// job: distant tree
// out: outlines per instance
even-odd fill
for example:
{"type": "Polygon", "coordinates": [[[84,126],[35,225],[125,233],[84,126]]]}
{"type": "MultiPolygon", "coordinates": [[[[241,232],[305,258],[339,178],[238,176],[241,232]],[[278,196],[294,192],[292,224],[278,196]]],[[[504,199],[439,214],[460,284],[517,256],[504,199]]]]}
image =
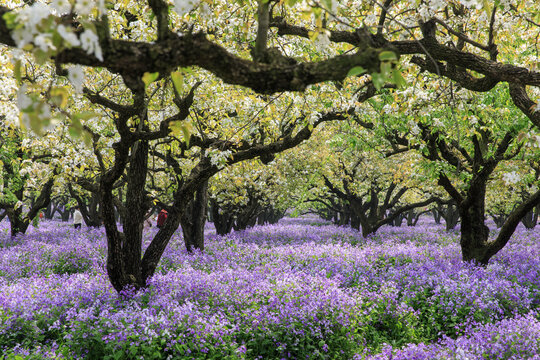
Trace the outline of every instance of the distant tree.
{"type": "Polygon", "coordinates": [[[0,123],[0,172],[1,178],[0,209],[4,209],[4,215],[9,218],[12,236],[26,232],[27,228],[38,215],[40,211],[46,208],[49,204],[57,169],[52,169],[46,164],[52,155],[40,151],[38,147],[23,146],[23,136],[20,130],[5,123],[0,123]],[[27,201],[28,196],[31,201],[27,201]]]}

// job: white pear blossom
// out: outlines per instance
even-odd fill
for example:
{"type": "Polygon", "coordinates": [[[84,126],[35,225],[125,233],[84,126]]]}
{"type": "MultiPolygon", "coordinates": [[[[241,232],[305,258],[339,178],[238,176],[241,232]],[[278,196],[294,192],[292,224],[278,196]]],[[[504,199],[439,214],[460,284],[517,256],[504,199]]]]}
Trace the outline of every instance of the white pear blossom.
{"type": "Polygon", "coordinates": [[[75,10],[78,14],[83,15],[90,15],[95,7],[95,1],[93,0],[77,0],[76,4],[75,5],[75,10]]]}
{"type": "Polygon", "coordinates": [[[28,44],[32,43],[32,42],[34,38],[34,34],[23,27],[22,28],[18,28],[13,31],[12,33],[12,37],[16,44],[17,44],[18,48],[22,48],[26,46],[28,44]]]}
{"type": "Polygon", "coordinates": [[[18,49],[14,48],[10,53],[13,61],[21,60],[23,59],[25,54],[23,50],[18,49]]]}
{"type": "Polygon", "coordinates": [[[26,96],[27,85],[23,84],[19,89],[17,93],[17,105],[20,110],[20,111],[24,111],[29,108],[33,104],[33,100],[27,95],[26,96]]]}
{"type": "Polygon", "coordinates": [[[220,169],[224,167],[229,157],[231,156],[232,152],[229,150],[224,151],[220,151],[216,149],[215,149],[208,151],[208,156],[210,157],[210,161],[212,165],[216,166],[220,169]]]}
{"type": "Polygon", "coordinates": [[[60,24],[57,28],[58,33],[64,40],[69,46],[80,46],[80,42],[77,36],[69,29],[64,26],[64,25],[60,24]]]}
{"type": "Polygon", "coordinates": [[[444,125],[439,118],[435,118],[434,120],[433,118],[433,125],[436,127],[444,127],[444,125]]]}
{"type": "Polygon", "coordinates": [[[521,176],[515,171],[511,171],[513,172],[503,174],[503,180],[507,185],[514,184],[518,183],[521,179],[521,176]]]}
{"type": "Polygon", "coordinates": [[[320,119],[322,115],[318,112],[312,112],[308,120],[311,125],[313,125],[320,119]]]}
{"type": "Polygon", "coordinates": [[[102,51],[98,41],[98,37],[92,30],[86,29],[82,34],[80,38],[82,47],[86,52],[90,54],[94,54],[100,61],[103,61],[102,51]]]}
{"type": "Polygon", "coordinates": [[[42,51],[47,52],[50,50],[56,50],[56,47],[53,45],[52,40],[52,35],[48,33],[44,34],[40,34],[33,39],[35,46],[40,48],[42,51]]]}
{"type": "Polygon", "coordinates": [[[421,130],[416,123],[411,129],[411,134],[415,136],[419,134],[421,130]]]}
{"type": "Polygon", "coordinates": [[[177,13],[181,16],[182,16],[194,9],[199,3],[199,0],[174,0],[174,8],[177,13]]]}
{"type": "Polygon", "coordinates": [[[325,31],[319,33],[314,41],[314,44],[317,50],[322,52],[326,50],[330,45],[331,44],[329,36],[329,34],[325,31]]]}
{"type": "Polygon", "coordinates": [[[71,10],[71,5],[69,1],[70,0],[52,0],[51,4],[50,4],[52,8],[56,10],[57,13],[61,15],[69,13],[71,10]]]}
{"type": "Polygon", "coordinates": [[[34,34],[38,33],[37,27],[44,19],[48,18],[51,14],[51,9],[47,5],[40,3],[36,3],[31,6],[24,8],[17,14],[17,22],[24,24],[26,28],[30,30],[34,34]]]}
{"type": "Polygon", "coordinates": [[[83,68],[80,66],[73,66],[68,69],[68,78],[70,82],[71,82],[76,92],[81,93],[82,93],[85,76],[83,68]]]}
{"type": "Polygon", "coordinates": [[[98,5],[98,10],[100,14],[105,14],[107,10],[105,6],[105,1],[103,0],[99,0],[98,5]]]}

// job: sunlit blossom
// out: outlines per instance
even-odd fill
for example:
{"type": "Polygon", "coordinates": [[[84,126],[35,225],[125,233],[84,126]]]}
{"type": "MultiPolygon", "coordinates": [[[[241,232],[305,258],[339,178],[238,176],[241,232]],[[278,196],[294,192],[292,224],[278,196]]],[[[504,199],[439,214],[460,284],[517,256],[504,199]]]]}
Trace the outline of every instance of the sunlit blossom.
{"type": "Polygon", "coordinates": [[[81,93],[82,93],[85,75],[84,74],[84,69],[80,66],[73,66],[68,69],[68,78],[70,82],[71,82],[76,92],[81,93]]]}

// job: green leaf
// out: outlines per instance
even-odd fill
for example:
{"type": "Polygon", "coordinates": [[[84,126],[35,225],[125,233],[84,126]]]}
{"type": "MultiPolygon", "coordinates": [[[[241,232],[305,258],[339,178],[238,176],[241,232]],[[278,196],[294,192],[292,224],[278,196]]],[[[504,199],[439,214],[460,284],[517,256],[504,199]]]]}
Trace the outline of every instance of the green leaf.
{"type": "Polygon", "coordinates": [[[13,11],[9,11],[11,12],[7,12],[2,16],[5,22],[8,29],[13,29],[16,27],[17,23],[16,24],[17,13],[13,11]]]}
{"type": "Polygon", "coordinates": [[[43,65],[48,59],[49,61],[50,56],[49,52],[46,52],[40,49],[36,49],[33,53],[37,63],[41,65],[43,65]]]}
{"type": "Polygon", "coordinates": [[[69,93],[66,87],[53,87],[50,92],[50,98],[52,103],[59,107],[66,107],[69,96],[69,93]]]}
{"type": "Polygon", "coordinates": [[[489,1],[490,0],[482,0],[482,6],[487,15],[490,16],[491,14],[491,5],[489,1]]]}
{"type": "Polygon", "coordinates": [[[71,119],[73,123],[78,123],[81,128],[83,127],[80,124],[80,120],[87,120],[98,116],[99,115],[93,112],[80,112],[82,113],[77,113],[73,114],[71,119]]]}
{"type": "Polygon", "coordinates": [[[392,77],[393,81],[397,86],[398,88],[402,88],[406,86],[407,84],[406,80],[403,77],[398,69],[394,69],[392,73],[392,77]]]}
{"type": "Polygon", "coordinates": [[[287,5],[292,7],[293,6],[300,2],[300,0],[287,0],[287,5]]]}
{"type": "Polygon", "coordinates": [[[171,72],[171,77],[173,84],[173,85],[179,95],[180,93],[181,95],[182,91],[184,82],[183,79],[183,74],[180,72],[173,72],[172,74],[171,72]]]}
{"type": "Polygon", "coordinates": [[[38,136],[41,135],[42,125],[40,120],[35,111],[27,114],[29,118],[30,126],[30,127],[38,136]]]}
{"type": "Polygon", "coordinates": [[[379,73],[373,73],[371,74],[372,78],[372,81],[376,89],[379,90],[383,87],[386,80],[386,78],[383,74],[379,73]]]}
{"type": "Polygon", "coordinates": [[[17,83],[19,83],[20,84],[22,80],[21,69],[21,60],[17,60],[14,65],[14,71],[13,69],[15,80],[16,78],[17,83]]]}
{"type": "Polygon", "coordinates": [[[359,66],[357,66],[352,68],[351,68],[347,74],[347,77],[359,75],[365,73],[366,71],[363,67],[359,66]]]}
{"type": "Polygon", "coordinates": [[[381,61],[397,61],[397,55],[392,51],[382,51],[379,55],[380,62],[381,61]]]}
{"type": "Polygon", "coordinates": [[[323,0],[323,2],[327,10],[332,9],[332,2],[334,1],[330,0],[323,0]]]}
{"type": "Polygon", "coordinates": [[[389,77],[390,76],[390,72],[392,68],[392,64],[388,62],[382,62],[380,65],[381,70],[381,74],[384,74],[385,77],[389,77]]]}
{"type": "Polygon", "coordinates": [[[145,89],[146,88],[159,77],[159,73],[157,72],[151,73],[147,72],[146,71],[142,77],[142,79],[145,85],[145,89]]]}
{"type": "Polygon", "coordinates": [[[192,127],[190,122],[182,121],[174,121],[169,124],[169,127],[171,131],[171,132],[174,136],[178,136],[182,134],[187,147],[189,147],[189,142],[191,134],[191,129],[192,127]]]}

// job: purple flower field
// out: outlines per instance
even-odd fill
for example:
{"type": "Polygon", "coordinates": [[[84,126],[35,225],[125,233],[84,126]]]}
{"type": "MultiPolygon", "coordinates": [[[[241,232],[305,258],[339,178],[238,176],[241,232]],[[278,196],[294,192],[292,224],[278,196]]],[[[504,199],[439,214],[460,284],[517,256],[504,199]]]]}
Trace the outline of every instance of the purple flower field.
{"type": "Polygon", "coordinates": [[[109,283],[105,270],[106,243],[103,229],[75,231],[69,224],[53,221],[41,223],[39,229],[30,229],[26,235],[10,239],[7,222],[0,223],[0,355],[0,359],[163,359],[168,358],[211,359],[540,359],[540,229],[528,231],[520,227],[508,245],[484,268],[462,263],[456,233],[446,233],[443,226],[426,221],[415,227],[384,227],[373,237],[364,240],[356,230],[326,224],[316,219],[285,219],[277,225],[262,226],[220,237],[208,226],[205,253],[189,254],[185,251],[180,231],[172,240],[148,289],[135,293],[127,291],[120,297],[109,283]]]}

